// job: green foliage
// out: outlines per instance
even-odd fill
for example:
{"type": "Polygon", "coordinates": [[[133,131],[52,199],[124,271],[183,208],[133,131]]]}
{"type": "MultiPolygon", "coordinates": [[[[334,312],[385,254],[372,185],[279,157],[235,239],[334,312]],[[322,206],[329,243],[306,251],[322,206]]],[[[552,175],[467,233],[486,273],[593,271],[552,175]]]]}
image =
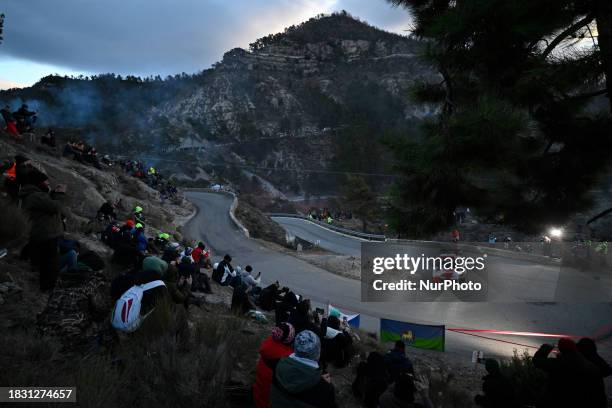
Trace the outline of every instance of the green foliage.
{"type": "Polygon", "coordinates": [[[329,15],[321,14],[308,20],[298,25],[293,25],[285,29],[283,33],[272,34],[259,39],[249,45],[250,51],[257,51],[273,44],[278,44],[286,41],[300,44],[315,43],[323,42],[328,43],[335,38],[340,38],[344,40],[359,40],[376,41],[380,40],[397,41],[396,35],[382,31],[363,22],[355,18],[345,11],[333,13],[329,15]]]}
{"type": "Polygon", "coordinates": [[[371,190],[369,186],[362,177],[353,176],[349,176],[344,186],[344,200],[343,204],[358,218],[362,221],[363,231],[366,233],[367,223],[375,215],[377,208],[377,203],[376,196],[371,190]]]}
{"type": "Polygon", "coordinates": [[[392,191],[391,224],[400,231],[422,236],[448,228],[453,221],[451,213],[458,205],[471,206],[483,218],[515,227],[528,232],[536,232],[551,224],[563,224],[573,213],[590,208],[589,193],[610,161],[612,119],[604,113],[593,115],[591,102],[606,86],[603,47],[590,46],[572,47],[572,39],[580,35],[584,38],[596,13],[589,2],[547,0],[520,2],[470,0],[461,2],[451,1],[396,0],[391,3],[408,7],[415,17],[414,35],[427,40],[428,47],[424,56],[440,73],[442,82],[416,84],[410,96],[418,103],[439,104],[440,113],[422,124],[422,144],[399,138],[389,143],[395,155],[395,166],[401,175],[392,191]]]}
{"type": "Polygon", "coordinates": [[[513,357],[509,360],[501,362],[500,367],[501,372],[510,382],[517,398],[520,406],[535,406],[538,398],[543,393],[547,377],[543,371],[539,370],[533,365],[532,358],[526,350],[520,355],[515,349],[513,357]]]}

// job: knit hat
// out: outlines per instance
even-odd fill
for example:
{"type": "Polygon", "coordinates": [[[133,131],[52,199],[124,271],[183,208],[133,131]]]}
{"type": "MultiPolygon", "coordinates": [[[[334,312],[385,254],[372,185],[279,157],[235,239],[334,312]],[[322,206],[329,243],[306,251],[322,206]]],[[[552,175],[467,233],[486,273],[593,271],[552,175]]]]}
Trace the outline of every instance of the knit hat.
{"type": "Polygon", "coordinates": [[[295,329],[290,323],[284,322],[275,327],[272,330],[272,337],[274,341],[286,344],[291,344],[295,337],[295,329]]]}
{"type": "Polygon", "coordinates": [[[309,330],[304,330],[298,334],[295,338],[294,345],[295,355],[298,357],[309,359],[314,361],[318,361],[320,356],[321,346],[320,340],[318,336],[313,332],[309,330]]]}

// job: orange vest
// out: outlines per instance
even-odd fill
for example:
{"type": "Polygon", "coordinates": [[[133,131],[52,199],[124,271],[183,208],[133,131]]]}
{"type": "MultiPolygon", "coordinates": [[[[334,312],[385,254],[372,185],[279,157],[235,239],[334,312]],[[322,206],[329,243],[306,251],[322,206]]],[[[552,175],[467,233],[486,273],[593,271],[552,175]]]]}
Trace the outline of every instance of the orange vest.
{"type": "Polygon", "coordinates": [[[13,163],[12,167],[9,168],[5,173],[6,177],[10,180],[15,181],[16,179],[16,163],[13,163]]]}

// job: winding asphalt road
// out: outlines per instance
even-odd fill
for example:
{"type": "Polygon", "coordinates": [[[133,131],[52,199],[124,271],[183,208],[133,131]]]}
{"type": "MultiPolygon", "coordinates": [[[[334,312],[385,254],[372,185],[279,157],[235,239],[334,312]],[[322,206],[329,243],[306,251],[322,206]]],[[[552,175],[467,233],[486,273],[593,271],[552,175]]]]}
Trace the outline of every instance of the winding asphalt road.
{"type": "MultiPolygon", "coordinates": [[[[215,260],[219,260],[226,252],[232,255],[234,265],[252,264],[254,269],[261,272],[265,284],[276,280],[320,304],[330,302],[336,306],[362,315],[362,329],[377,332],[380,317],[418,323],[445,324],[447,328],[455,327],[545,333],[556,333],[581,336],[592,336],[611,323],[612,303],[475,303],[461,302],[445,303],[441,302],[399,303],[384,302],[366,303],[360,301],[361,286],[359,281],[335,275],[292,256],[274,251],[254,240],[246,238],[229,219],[228,211],[233,199],[229,196],[212,193],[188,192],[185,196],[198,207],[198,213],[185,227],[184,232],[187,237],[204,240],[212,249],[215,260]]],[[[447,353],[456,353],[466,359],[470,358],[472,350],[483,350],[486,355],[509,355],[520,346],[447,331],[446,345],[447,353]]],[[[518,337],[487,335],[487,336],[528,346],[537,346],[546,341],[557,341],[540,337],[518,337]]],[[[315,232],[327,241],[336,241],[330,234],[339,237],[344,237],[324,230],[315,232]]],[[[337,245],[352,248],[353,244],[338,238],[337,245]]],[[[528,267],[517,261],[511,263],[520,270],[528,267]]],[[[607,355],[607,347],[600,347],[603,353],[607,355]]]]}

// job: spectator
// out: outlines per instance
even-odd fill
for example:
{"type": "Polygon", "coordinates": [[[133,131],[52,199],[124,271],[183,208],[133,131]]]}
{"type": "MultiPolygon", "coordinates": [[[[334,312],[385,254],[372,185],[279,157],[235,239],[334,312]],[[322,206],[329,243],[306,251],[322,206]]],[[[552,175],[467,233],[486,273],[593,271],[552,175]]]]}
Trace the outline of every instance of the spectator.
{"type": "Polygon", "coordinates": [[[320,355],[321,344],[318,336],[311,331],[306,330],[296,335],[294,343],[294,353],[288,357],[280,360],[275,369],[270,396],[270,408],[279,408],[320,407],[329,408],[336,408],[335,397],[335,391],[329,375],[321,371],[318,362],[320,355]]]}
{"type": "Polygon", "coordinates": [[[538,407],[546,408],[559,407],[606,407],[607,401],[602,377],[599,369],[580,354],[575,342],[568,338],[561,338],[558,343],[559,353],[556,358],[547,358],[554,346],[547,344],[543,344],[533,357],[533,365],[549,374],[544,396],[538,407]]]}
{"type": "Polygon", "coordinates": [[[397,340],[394,345],[394,348],[389,351],[385,356],[385,361],[387,369],[391,382],[395,382],[401,373],[405,373],[414,374],[413,366],[410,360],[405,356],[405,342],[397,340]]]}
{"type": "Polygon", "coordinates": [[[388,388],[379,399],[379,408],[433,408],[433,404],[429,397],[429,383],[423,378],[419,381],[415,381],[412,375],[407,373],[402,373],[397,379],[394,385],[388,388]],[[415,402],[415,393],[418,393],[420,397],[420,403],[415,402]]]}
{"type": "Polygon", "coordinates": [[[105,201],[107,202],[103,203],[97,212],[97,218],[101,220],[105,220],[112,221],[118,218],[116,213],[114,204],[110,201],[105,201]]]}
{"type": "Polygon", "coordinates": [[[297,334],[305,330],[309,330],[315,333],[320,337],[322,337],[321,330],[319,326],[315,324],[312,317],[310,299],[302,299],[290,313],[289,321],[294,327],[297,334]]]}
{"type": "Polygon", "coordinates": [[[259,273],[255,279],[252,275],[252,270],[253,270],[251,265],[247,265],[244,270],[241,270],[240,273],[241,282],[247,286],[248,290],[252,291],[257,288],[261,281],[261,273],[259,273]]]}
{"type": "Polygon", "coordinates": [[[42,136],[40,142],[45,145],[55,148],[56,146],[56,140],[55,133],[52,128],[49,128],[47,132],[42,136]]]}
{"type": "Polygon", "coordinates": [[[294,327],[288,323],[283,323],[273,328],[271,336],[265,339],[261,346],[259,351],[260,357],[256,369],[256,379],[253,388],[253,397],[256,408],[269,408],[270,388],[272,384],[274,371],[280,359],[287,357],[294,351],[292,345],[295,335],[294,327]]]}
{"type": "Polygon", "coordinates": [[[4,120],[6,129],[8,133],[14,136],[20,136],[16,125],[16,121],[10,109],[10,105],[5,105],[5,107],[0,110],[0,114],[1,114],[4,120]]]}
{"type": "Polygon", "coordinates": [[[216,282],[223,286],[229,286],[236,287],[240,281],[240,278],[234,270],[233,266],[231,264],[232,259],[230,255],[226,254],[221,262],[218,263],[215,268],[212,275],[212,279],[216,282]]]}
{"type": "Polygon", "coordinates": [[[377,352],[370,352],[367,358],[366,362],[360,362],[357,368],[357,375],[352,385],[353,393],[362,400],[365,407],[370,408],[376,408],[380,397],[386,389],[388,384],[388,376],[383,355],[377,352]]]}
{"type": "Polygon", "coordinates": [[[193,251],[191,255],[195,263],[200,267],[209,268],[210,266],[210,255],[208,251],[206,251],[206,247],[203,242],[199,242],[197,246],[193,251]]]}
{"type": "Polygon", "coordinates": [[[483,395],[476,395],[474,400],[476,405],[487,408],[512,408],[520,406],[515,397],[512,385],[507,378],[502,375],[499,364],[496,360],[490,359],[485,360],[485,368],[488,374],[483,377],[483,395]]]}
{"type": "Polygon", "coordinates": [[[145,218],[143,212],[143,208],[140,206],[136,206],[134,209],[133,218],[136,223],[140,223],[143,225],[145,225],[145,218]]]}
{"type": "Polygon", "coordinates": [[[280,300],[279,291],[280,285],[278,281],[277,281],[261,290],[258,300],[258,305],[262,310],[266,311],[270,311],[276,309],[276,302],[280,300]]]}
{"type": "Polygon", "coordinates": [[[60,202],[66,191],[65,186],[57,186],[55,190],[49,193],[47,180],[39,186],[29,185],[22,188],[20,192],[23,209],[28,213],[31,225],[31,230],[29,236],[29,241],[25,250],[34,265],[38,267],[40,275],[40,287],[43,292],[54,288],[59,272],[58,240],[64,233],[65,220],[67,213],[60,202]]]}
{"type": "Polygon", "coordinates": [[[588,361],[597,366],[601,374],[602,378],[606,378],[612,374],[612,367],[598,354],[596,344],[592,339],[588,338],[583,338],[578,341],[577,347],[579,351],[588,361]]]}

